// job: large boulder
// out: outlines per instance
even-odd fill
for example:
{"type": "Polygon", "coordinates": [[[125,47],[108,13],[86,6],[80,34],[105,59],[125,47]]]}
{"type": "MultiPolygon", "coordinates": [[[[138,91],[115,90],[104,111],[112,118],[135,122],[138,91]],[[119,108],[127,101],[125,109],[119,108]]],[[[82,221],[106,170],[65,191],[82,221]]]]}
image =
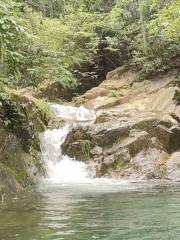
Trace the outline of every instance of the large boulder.
{"type": "Polygon", "coordinates": [[[33,149],[28,153],[24,150],[20,140],[13,134],[6,130],[1,126],[0,129],[0,183],[0,194],[6,194],[16,193],[22,190],[23,188],[37,183],[40,176],[44,175],[44,168],[43,164],[41,160],[40,152],[33,149]]]}
{"type": "Polygon", "coordinates": [[[162,177],[165,172],[164,170],[158,172],[158,166],[162,165],[164,167],[161,155],[163,152],[168,154],[171,145],[175,135],[167,126],[171,127],[168,122],[160,119],[159,115],[154,116],[148,113],[133,118],[124,117],[103,123],[99,123],[83,128],[75,128],[69,133],[65,142],[63,145],[63,151],[70,156],[82,161],[86,160],[95,162],[96,176],[108,175],[117,177],[117,175],[125,178],[134,176],[138,168],[139,175],[149,178],[150,176],[158,178],[162,177]],[[88,144],[88,160],[85,156],[82,147],[82,142],[88,144]],[[152,165],[152,157],[147,157],[152,150],[153,157],[153,167],[150,175],[148,174],[149,170],[152,165]],[[142,160],[144,163],[140,164],[142,160]]]}
{"type": "Polygon", "coordinates": [[[96,110],[97,117],[96,122],[92,125],[82,129],[76,128],[70,132],[63,146],[63,152],[82,161],[93,161],[97,176],[111,176],[115,178],[135,179],[170,178],[170,170],[175,169],[168,164],[174,161],[169,160],[171,155],[180,148],[179,102],[179,82],[177,84],[176,73],[172,72],[157,76],[153,79],[137,82],[138,74],[131,71],[127,71],[126,68],[119,68],[108,74],[107,79],[101,83],[99,87],[88,92],[83,96],[88,96],[85,103],[96,110]]]}

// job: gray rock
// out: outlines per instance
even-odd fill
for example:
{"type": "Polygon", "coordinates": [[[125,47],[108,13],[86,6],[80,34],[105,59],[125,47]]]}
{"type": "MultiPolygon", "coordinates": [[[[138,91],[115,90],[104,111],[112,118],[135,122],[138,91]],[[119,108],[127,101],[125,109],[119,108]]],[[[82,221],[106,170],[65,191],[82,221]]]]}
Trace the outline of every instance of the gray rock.
{"type": "Polygon", "coordinates": [[[118,68],[117,68],[114,70],[108,73],[106,77],[107,80],[116,80],[120,78],[122,74],[126,72],[127,71],[127,67],[123,66],[118,68]]]}
{"type": "Polygon", "coordinates": [[[96,146],[91,150],[92,157],[93,156],[97,156],[102,155],[103,152],[102,147],[96,146]]]}
{"type": "Polygon", "coordinates": [[[180,152],[176,152],[174,153],[173,153],[167,163],[167,178],[174,181],[180,181],[180,152]]]}
{"type": "Polygon", "coordinates": [[[162,179],[167,177],[173,180],[173,171],[176,176],[177,155],[175,160],[168,161],[169,155],[180,149],[179,100],[179,86],[175,82],[175,75],[172,71],[167,74],[156,76],[154,79],[141,82],[136,81],[137,74],[127,70],[123,67],[109,73],[106,80],[100,84],[100,88],[106,89],[111,91],[115,91],[117,97],[107,96],[102,97],[98,93],[96,98],[91,99],[88,103],[96,109],[97,113],[97,120],[93,125],[83,129],[83,131],[75,129],[68,135],[66,142],[65,153],[72,155],[80,149],[81,140],[87,140],[91,142],[92,147],[90,153],[90,157],[89,161],[93,161],[97,176],[111,176],[115,178],[136,179],[162,179]],[[73,149],[76,145],[76,150],[73,149]]]}

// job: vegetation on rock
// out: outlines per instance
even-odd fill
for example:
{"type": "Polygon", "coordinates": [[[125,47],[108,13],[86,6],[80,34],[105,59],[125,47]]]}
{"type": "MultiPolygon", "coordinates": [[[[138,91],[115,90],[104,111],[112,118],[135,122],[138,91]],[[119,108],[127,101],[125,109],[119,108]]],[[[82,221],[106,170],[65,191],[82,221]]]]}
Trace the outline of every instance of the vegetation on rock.
{"type": "Polygon", "coordinates": [[[14,90],[6,90],[0,94],[0,164],[0,175],[1,183],[0,188],[1,194],[6,193],[6,194],[11,193],[17,192],[23,188],[23,187],[28,186],[37,182],[38,176],[42,176],[44,173],[44,168],[43,164],[41,160],[40,151],[39,132],[43,131],[48,123],[50,115],[50,112],[48,104],[42,100],[39,100],[14,90]]]}

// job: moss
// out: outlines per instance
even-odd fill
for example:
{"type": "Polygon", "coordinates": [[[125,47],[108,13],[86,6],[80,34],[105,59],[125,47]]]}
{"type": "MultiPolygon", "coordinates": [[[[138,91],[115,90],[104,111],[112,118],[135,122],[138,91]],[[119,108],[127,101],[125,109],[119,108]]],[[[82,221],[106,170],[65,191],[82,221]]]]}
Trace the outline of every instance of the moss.
{"type": "Polygon", "coordinates": [[[80,144],[81,150],[82,155],[86,158],[84,159],[89,159],[90,157],[90,153],[92,146],[91,142],[88,140],[80,140],[80,144]]]}
{"type": "Polygon", "coordinates": [[[1,105],[0,110],[0,119],[3,126],[14,134],[20,139],[25,151],[29,153],[32,145],[36,150],[40,150],[39,136],[39,132],[44,131],[50,119],[53,114],[50,109],[49,105],[43,100],[39,100],[33,97],[28,95],[24,95],[16,91],[12,90],[5,93],[7,94],[0,94],[0,101],[1,105]]]}
{"type": "Polygon", "coordinates": [[[16,171],[11,168],[7,167],[5,164],[1,163],[0,164],[0,171],[2,171],[8,173],[8,175],[12,176],[16,178],[18,178],[18,176],[16,172],[16,171]]]}
{"type": "Polygon", "coordinates": [[[35,117],[43,122],[41,123],[47,125],[47,123],[53,114],[48,104],[44,98],[44,100],[42,99],[40,100],[30,95],[26,94],[22,94],[17,91],[14,91],[14,90],[10,92],[11,99],[15,102],[17,107],[19,111],[20,112],[26,115],[26,117],[29,117],[29,120],[33,120],[30,118],[33,118],[35,114],[37,116],[35,117]]]}
{"type": "Polygon", "coordinates": [[[110,89],[108,90],[113,90],[114,88],[114,81],[112,80],[108,80],[105,84],[105,88],[110,89]]]}
{"type": "Polygon", "coordinates": [[[37,107],[37,111],[38,109],[43,116],[43,119],[47,119],[46,120],[50,119],[53,115],[53,113],[48,104],[45,100],[43,100],[35,99],[35,103],[37,107]]]}
{"type": "Polygon", "coordinates": [[[88,102],[87,99],[80,97],[74,97],[72,100],[72,104],[76,105],[74,106],[79,106],[84,105],[88,102]]]}
{"type": "Polygon", "coordinates": [[[30,179],[26,168],[26,162],[28,163],[29,159],[28,161],[27,156],[18,154],[19,155],[12,156],[9,159],[8,163],[4,164],[3,164],[14,176],[19,183],[24,187],[28,185],[30,179]]]}
{"type": "Polygon", "coordinates": [[[0,152],[0,163],[2,167],[11,170],[14,176],[19,183],[24,186],[28,183],[34,179],[30,179],[28,168],[30,168],[27,166],[37,166],[36,161],[38,161],[37,156],[36,157],[30,154],[25,153],[22,148],[20,143],[16,137],[4,130],[0,129],[0,143],[1,147],[0,152]]]}
{"type": "Polygon", "coordinates": [[[44,171],[39,155],[40,149],[39,132],[44,130],[49,118],[51,114],[50,109],[48,105],[45,101],[36,99],[30,96],[22,95],[15,91],[8,92],[0,93],[0,181],[2,181],[2,185],[4,184],[6,190],[10,189],[17,189],[31,185],[37,183],[37,176],[43,175],[44,171]],[[12,186],[14,182],[15,187],[12,186]]]}
{"type": "Polygon", "coordinates": [[[112,168],[116,170],[120,170],[123,169],[128,168],[129,163],[128,162],[120,161],[115,161],[115,162],[112,167],[112,168]]]}
{"type": "Polygon", "coordinates": [[[117,91],[113,90],[111,90],[109,96],[110,97],[115,97],[115,98],[119,96],[119,93],[117,91]]]}

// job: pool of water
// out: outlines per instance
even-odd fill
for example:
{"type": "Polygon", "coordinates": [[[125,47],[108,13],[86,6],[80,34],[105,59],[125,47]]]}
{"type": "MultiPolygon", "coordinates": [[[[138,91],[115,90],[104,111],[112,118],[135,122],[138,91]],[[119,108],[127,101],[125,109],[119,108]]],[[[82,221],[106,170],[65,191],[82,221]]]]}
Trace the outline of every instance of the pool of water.
{"type": "Polygon", "coordinates": [[[117,184],[113,183],[89,184],[51,184],[45,183],[37,189],[32,189],[21,194],[15,198],[10,200],[5,203],[0,205],[0,240],[94,240],[98,239],[105,240],[141,240],[160,239],[165,240],[180,239],[180,185],[173,186],[165,184],[117,184]]]}

